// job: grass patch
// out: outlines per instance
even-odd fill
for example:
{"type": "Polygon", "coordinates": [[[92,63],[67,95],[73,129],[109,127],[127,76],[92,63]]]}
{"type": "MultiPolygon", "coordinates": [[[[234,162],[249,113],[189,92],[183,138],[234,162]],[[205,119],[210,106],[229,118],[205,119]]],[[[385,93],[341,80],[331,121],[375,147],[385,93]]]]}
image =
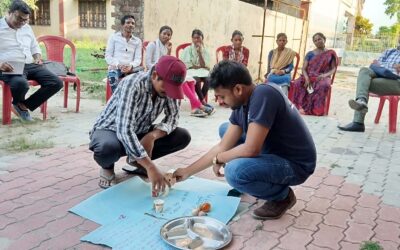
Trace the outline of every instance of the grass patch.
{"type": "Polygon", "coordinates": [[[366,241],[362,243],[360,247],[360,250],[383,250],[383,249],[379,244],[378,242],[370,241],[366,241]]]}
{"type": "Polygon", "coordinates": [[[35,140],[29,140],[25,137],[20,137],[5,143],[1,148],[7,151],[14,152],[28,151],[30,150],[39,149],[50,148],[54,146],[54,144],[52,141],[46,140],[39,141],[35,140]]]}
{"type": "MultiPolygon", "coordinates": [[[[83,91],[88,91],[90,97],[99,98],[105,95],[105,84],[101,81],[107,76],[107,64],[105,59],[97,58],[91,55],[93,53],[101,53],[100,49],[105,47],[107,45],[103,42],[97,41],[92,41],[87,38],[87,39],[73,41],[77,51],[76,58],[76,73],[79,77],[82,83],[83,91]],[[102,84],[102,88],[98,87],[102,84]]],[[[64,62],[69,68],[71,64],[70,56],[71,58],[71,50],[68,46],[64,51],[64,62]]],[[[42,53],[44,54],[42,56],[45,60],[47,57],[45,47],[41,44],[42,53]]]]}

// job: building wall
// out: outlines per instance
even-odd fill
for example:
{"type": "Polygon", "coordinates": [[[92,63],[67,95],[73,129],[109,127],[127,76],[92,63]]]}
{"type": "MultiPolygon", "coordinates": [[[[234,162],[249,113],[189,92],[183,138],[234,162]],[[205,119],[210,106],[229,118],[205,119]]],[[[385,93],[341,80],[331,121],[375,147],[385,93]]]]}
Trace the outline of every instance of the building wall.
{"type": "MultiPolygon", "coordinates": [[[[249,68],[250,72],[254,78],[257,78],[261,47],[261,37],[251,37],[254,35],[261,35],[263,19],[263,8],[239,1],[229,0],[221,0],[215,1],[211,0],[193,1],[189,5],[187,0],[145,0],[144,15],[144,40],[152,41],[158,38],[159,28],[163,25],[170,25],[174,31],[172,39],[174,50],[179,44],[191,42],[191,33],[193,29],[197,28],[203,31],[204,35],[204,43],[209,49],[212,56],[212,63],[216,62],[215,55],[215,51],[218,46],[230,44],[231,34],[236,29],[240,30],[244,36],[244,46],[248,47],[250,51],[249,68]]],[[[303,20],[267,10],[267,14],[265,30],[265,35],[270,36],[264,39],[264,44],[261,75],[262,79],[266,71],[266,59],[268,51],[275,47],[275,39],[273,36],[280,32],[287,32],[289,40],[288,47],[292,47],[295,51],[300,51],[299,47],[302,28],[303,20]],[[292,40],[297,37],[300,40],[292,40]]]]}
{"type": "Polygon", "coordinates": [[[58,0],[51,0],[50,3],[50,19],[51,25],[49,26],[33,25],[31,26],[36,36],[49,35],[58,35],[60,34],[59,29],[60,24],[59,19],[59,9],[58,0]]]}
{"type": "MultiPolygon", "coordinates": [[[[111,5],[111,0],[106,0],[107,24],[107,29],[81,28],[79,26],[79,19],[78,0],[63,0],[64,6],[64,33],[66,38],[71,39],[86,39],[95,40],[106,41],[109,36],[113,32],[112,25],[114,25],[114,18],[112,18],[111,13],[114,12],[114,6],[111,5]]],[[[59,7],[59,0],[51,0],[51,26],[42,26],[32,25],[32,27],[36,35],[36,36],[45,35],[60,35],[59,7]]]]}
{"type": "MultiPolygon", "coordinates": [[[[306,51],[314,49],[314,45],[312,41],[312,35],[317,32],[321,32],[327,37],[326,46],[329,48],[335,48],[340,57],[346,45],[346,33],[353,32],[346,24],[346,19],[349,14],[354,17],[357,13],[358,4],[358,0],[332,0],[328,1],[324,0],[312,0],[310,5],[309,16],[309,28],[306,51]]],[[[355,19],[350,18],[349,26],[351,26],[355,19]]]]}

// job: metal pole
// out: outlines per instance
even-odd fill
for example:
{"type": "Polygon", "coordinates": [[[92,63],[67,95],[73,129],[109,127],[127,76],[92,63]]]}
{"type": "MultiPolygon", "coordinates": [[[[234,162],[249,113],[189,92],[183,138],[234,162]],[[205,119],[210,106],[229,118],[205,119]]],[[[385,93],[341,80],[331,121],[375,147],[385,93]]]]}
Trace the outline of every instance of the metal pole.
{"type": "Polygon", "coordinates": [[[255,82],[258,84],[263,82],[263,79],[261,79],[261,69],[262,65],[263,51],[263,46],[265,30],[266,11],[266,1],[264,7],[263,23],[262,27],[261,44],[261,49],[259,61],[258,76],[255,82]]]}

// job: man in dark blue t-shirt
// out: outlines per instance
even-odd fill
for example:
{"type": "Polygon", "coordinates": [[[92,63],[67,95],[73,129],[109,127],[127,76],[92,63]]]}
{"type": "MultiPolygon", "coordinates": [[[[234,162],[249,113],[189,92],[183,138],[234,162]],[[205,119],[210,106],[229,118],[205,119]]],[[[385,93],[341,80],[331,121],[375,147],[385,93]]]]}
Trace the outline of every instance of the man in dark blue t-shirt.
{"type": "Polygon", "coordinates": [[[230,119],[230,124],[221,124],[220,131],[222,140],[198,160],[186,168],[178,169],[174,174],[179,182],[198,172],[203,170],[212,164],[214,173],[219,176],[224,176],[230,185],[241,192],[246,193],[267,201],[253,212],[253,217],[257,219],[278,219],[297,202],[293,191],[289,186],[301,184],[313,173],[316,165],[316,149],[310,133],[296,108],[286,97],[278,85],[272,84],[255,86],[247,69],[240,64],[232,61],[222,61],[214,68],[210,75],[210,86],[215,90],[215,94],[221,104],[233,109],[230,119]],[[221,167],[225,167],[223,175],[220,171],[221,167]]]}

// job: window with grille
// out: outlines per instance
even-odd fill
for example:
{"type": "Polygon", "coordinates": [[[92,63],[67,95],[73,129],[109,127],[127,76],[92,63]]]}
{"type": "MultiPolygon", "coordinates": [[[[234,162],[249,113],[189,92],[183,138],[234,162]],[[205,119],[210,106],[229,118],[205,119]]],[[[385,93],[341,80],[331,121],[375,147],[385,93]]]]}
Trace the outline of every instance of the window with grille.
{"type": "Polygon", "coordinates": [[[106,1],[104,0],[79,0],[79,21],[80,27],[85,28],[107,29],[106,28],[106,1]]]}
{"type": "Polygon", "coordinates": [[[37,8],[35,10],[31,10],[30,20],[30,24],[35,25],[40,25],[47,26],[51,25],[50,12],[50,0],[38,0],[36,3],[37,8]]]}

